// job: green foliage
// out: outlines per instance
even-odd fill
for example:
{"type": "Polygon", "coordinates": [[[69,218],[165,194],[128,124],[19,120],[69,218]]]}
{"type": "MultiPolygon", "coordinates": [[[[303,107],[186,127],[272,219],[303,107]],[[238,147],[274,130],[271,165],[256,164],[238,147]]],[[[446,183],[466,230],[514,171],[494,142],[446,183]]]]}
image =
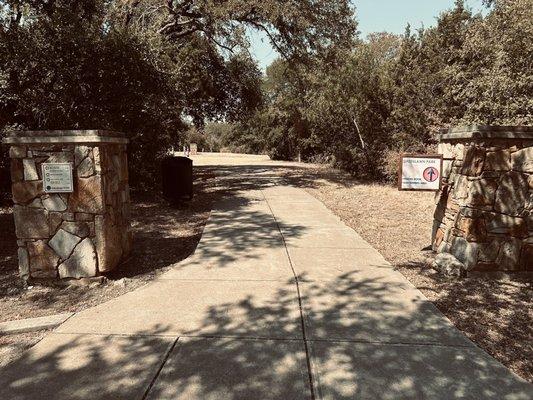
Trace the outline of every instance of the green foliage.
{"type": "Polygon", "coordinates": [[[330,160],[335,164],[361,177],[374,178],[380,176],[377,162],[388,141],[385,125],[389,112],[389,95],[391,83],[387,73],[391,67],[399,42],[395,35],[374,35],[369,43],[358,43],[353,50],[337,48],[335,54],[325,59],[316,59],[312,65],[305,68],[296,68],[285,61],[277,60],[267,70],[264,85],[266,104],[251,119],[241,126],[237,140],[248,141],[254,137],[254,148],[263,143],[262,150],[274,158],[311,160],[317,158],[330,160]]]}
{"type": "Polygon", "coordinates": [[[461,99],[465,105],[465,111],[460,120],[491,124],[518,124],[529,125],[533,124],[533,57],[530,44],[533,43],[533,0],[496,0],[492,11],[484,20],[477,20],[468,33],[466,42],[460,53],[463,63],[467,64],[466,72],[470,78],[465,84],[465,89],[461,99]]]}
{"type": "MultiPolygon", "coordinates": [[[[268,0],[235,0],[225,1],[195,0],[137,0],[133,1],[103,0],[0,0],[0,129],[110,129],[128,132],[133,136],[130,148],[131,184],[145,187],[155,182],[156,160],[172,146],[178,146],[186,141],[190,120],[201,133],[207,120],[234,122],[249,120],[264,100],[260,88],[261,74],[248,52],[247,29],[262,31],[269,37],[273,45],[292,63],[304,63],[315,57],[322,56],[333,43],[349,44],[355,30],[349,0],[312,0],[296,1],[268,0]]],[[[220,145],[207,138],[205,145],[214,149],[220,145]]],[[[246,147],[257,151],[261,145],[253,143],[246,147]]]]}
{"type": "Polygon", "coordinates": [[[353,11],[349,0],[229,0],[223,1],[201,0],[169,0],[163,6],[159,0],[138,0],[122,2],[117,13],[129,24],[144,30],[154,30],[174,40],[179,40],[195,34],[200,34],[209,41],[227,50],[233,50],[243,45],[246,40],[244,33],[246,29],[250,29],[264,32],[270,39],[274,47],[287,59],[303,61],[326,52],[331,45],[347,44],[351,42],[355,32],[355,24],[353,18],[353,11]]]}
{"type": "MultiPolygon", "coordinates": [[[[343,63],[333,70],[330,65],[324,65],[323,69],[315,78],[316,90],[308,95],[309,106],[306,113],[312,131],[313,143],[315,147],[323,148],[337,165],[357,176],[368,178],[377,178],[379,174],[376,162],[388,141],[385,123],[389,114],[389,89],[390,83],[385,72],[389,67],[386,53],[382,53],[378,48],[383,44],[375,37],[373,42],[360,44],[348,54],[343,56],[343,63]],[[321,78],[326,71],[330,72],[326,79],[321,78]],[[321,132],[329,132],[323,136],[321,132]]],[[[383,40],[390,39],[384,36],[383,40]]]]}
{"type": "Polygon", "coordinates": [[[353,39],[350,48],[335,45],[329,48],[326,57],[317,57],[304,66],[278,60],[267,70],[264,85],[266,103],[234,136],[242,142],[254,143],[253,148],[262,144],[261,150],[280,158],[293,159],[299,155],[305,159],[328,160],[361,178],[394,180],[398,155],[402,152],[433,152],[437,131],[455,124],[533,124],[533,60],[530,47],[533,42],[533,0],[498,0],[485,2],[491,7],[486,16],[472,14],[462,0],[457,0],[454,7],[440,15],[435,27],[413,33],[408,26],[403,37],[382,33],[371,35],[364,41],[353,39]]]}
{"type": "MultiPolygon", "coordinates": [[[[212,152],[218,152],[223,151],[227,143],[231,143],[232,139],[231,138],[237,125],[232,123],[222,122],[209,122],[200,130],[194,127],[191,127],[184,138],[184,144],[189,145],[196,142],[199,151],[212,152]]],[[[233,146],[230,150],[233,152],[237,152],[237,147],[233,146]]]]}
{"type": "Polygon", "coordinates": [[[387,122],[388,128],[394,145],[399,148],[408,148],[414,144],[431,140],[431,134],[428,130],[430,115],[428,111],[428,106],[433,100],[431,92],[431,81],[425,72],[423,54],[419,36],[412,34],[408,26],[402,39],[397,58],[391,70],[392,87],[390,92],[391,96],[390,117],[387,122]]]}
{"type": "Polygon", "coordinates": [[[360,41],[357,35],[354,12],[348,0],[173,0],[169,1],[149,0],[122,1],[110,0],[0,0],[0,127],[7,129],[64,129],[87,128],[113,129],[131,133],[132,184],[154,183],[155,161],[171,147],[196,142],[201,149],[264,153],[280,159],[327,160],[361,178],[391,179],[393,160],[401,151],[425,151],[434,144],[436,131],[457,123],[533,124],[533,67],[530,47],[533,42],[533,0],[487,0],[487,15],[475,15],[459,0],[452,9],[441,14],[435,27],[413,33],[408,27],[403,37],[380,32],[360,41]],[[263,31],[283,58],[274,62],[263,77],[248,52],[247,30],[263,31]]]}

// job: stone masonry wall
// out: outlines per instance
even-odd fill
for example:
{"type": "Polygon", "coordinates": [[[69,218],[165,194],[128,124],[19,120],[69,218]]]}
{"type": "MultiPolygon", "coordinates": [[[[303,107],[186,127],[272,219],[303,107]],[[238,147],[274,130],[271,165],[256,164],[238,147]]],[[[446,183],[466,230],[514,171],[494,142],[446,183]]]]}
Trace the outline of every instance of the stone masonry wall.
{"type": "Polygon", "coordinates": [[[10,149],[13,198],[20,274],[23,279],[92,277],[113,269],[130,252],[131,234],[129,223],[129,197],[126,144],[100,144],[43,144],[13,145],[10,149]],[[74,192],[65,194],[44,194],[41,167],[44,162],[67,162],[73,164],[74,192]]]}
{"type": "Polygon", "coordinates": [[[438,196],[433,235],[433,247],[439,253],[447,253],[452,255],[465,271],[485,271],[489,270],[510,271],[533,271],[533,136],[531,138],[522,138],[440,139],[439,152],[444,156],[443,187],[438,196]]]}

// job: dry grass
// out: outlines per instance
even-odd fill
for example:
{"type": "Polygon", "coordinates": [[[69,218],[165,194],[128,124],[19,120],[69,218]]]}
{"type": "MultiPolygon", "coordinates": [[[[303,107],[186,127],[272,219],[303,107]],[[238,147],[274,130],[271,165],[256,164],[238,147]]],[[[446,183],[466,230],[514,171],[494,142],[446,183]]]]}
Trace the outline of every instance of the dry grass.
{"type": "MultiPolygon", "coordinates": [[[[432,253],[423,249],[429,247],[434,203],[432,193],[398,192],[394,187],[356,182],[341,172],[329,168],[308,166],[301,168],[295,164],[280,166],[276,169],[289,183],[305,188],[322,202],[377,249],[438,307],[450,320],[474,342],[516,373],[529,381],[533,381],[532,318],[532,306],[533,293],[531,280],[519,279],[498,280],[487,278],[471,278],[449,282],[427,267],[432,253]]],[[[197,194],[189,209],[173,209],[155,196],[137,196],[134,203],[133,224],[136,240],[134,253],[130,261],[112,275],[107,285],[85,288],[72,288],[36,287],[29,291],[24,291],[17,277],[16,246],[12,217],[8,208],[0,208],[0,321],[37,316],[69,311],[77,311],[102,302],[138,287],[194,251],[214,200],[220,197],[227,188],[215,186],[213,176],[205,175],[196,184],[197,194]]],[[[40,339],[42,333],[0,337],[0,358],[6,359],[14,356],[40,339]]]]}
{"type": "MultiPolygon", "coordinates": [[[[214,174],[205,172],[198,174],[195,184],[196,195],[191,202],[178,208],[169,205],[166,201],[154,194],[132,194],[132,225],[134,233],[134,245],[131,257],[116,270],[107,276],[107,282],[99,285],[81,286],[38,285],[26,290],[18,276],[17,255],[17,248],[12,211],[9,207],[0,207],[0,322],[11,320],[36,317],[66,312],[77,312],[104,302],[142,286],[159,274],[170,268],[174,264],[188,257],[195,249],[210,213],[213,202],[221,196],[224,188],[216,185],[214,174]]],[[[3,360],[15,358],[22,350],[30,347],[42,337],[42,332],[19,335],[0,336],[0,356],[3,360]]]]}
{"type": "Polygon", "coordinates": [[[311,170],[286,172],[287,179],[294,184],[304,187],[364,238],[373,246],[431,301],[463,332],[475,343],[523,378],[533,383],[533,307],[533,290],[531,278],[496,279],[489,277],[476,277],[450,281],[435,273],[429,266],[433,256],[432,252],[427,250],[431,243],[431,232],[434,206],[434,194],[421,192],[400,192],[395,187],[357,182],[341,172],[325,167],[318,167],[311,170]]]}
{"type": "Polygon", "coordinates": [[[22,352],[33,346],[43,338],[47,331],[41,331],[37,332],[25,333],[0,336],[0,368],[4,367],[12,361],[18,358],[22,352]]]}
{"type": "Polygon", "coordinates": [[[1,228],[0,279],[0,321],[35,317],[65,312],[75,312],[103,302],[143,285],[152,278],[190,255],[195,249],[210,213],[212,204],[219,194],[219,189],[214,184],[214,176],[200,176],[196,186],[197,194],[191,202],[177,208],[170,205],[159,196],[147,193],[133,194],[132,215],[132,226],[134,234],[133,252],[128,260],[107,276],[107,283],[100,285],[81,286],[37,285],[26,291],[18,276],[17,261],[17,247],[11,208],[0,208],[1,228]]]}

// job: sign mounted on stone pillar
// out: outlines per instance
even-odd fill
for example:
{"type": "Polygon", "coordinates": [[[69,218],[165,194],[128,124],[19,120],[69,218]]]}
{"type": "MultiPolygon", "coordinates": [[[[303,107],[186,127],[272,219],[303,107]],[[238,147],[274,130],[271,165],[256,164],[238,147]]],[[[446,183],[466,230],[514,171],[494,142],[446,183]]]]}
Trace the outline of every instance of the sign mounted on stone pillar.
{"type": "Polygon", "coordinates": [[[72,163],[42,163],[43,189],[44,193],[72,193],[74,189],[73,180],[72,167],[72,163]]]}
{"type": "Polygon", "coordinates": [[[30,131],[10,132],[2,142],[10,147],[12,190],[15,206],[13,211],[17,240],[20,276],[25,280],[52,279],[60,278],[73,279],[98,276],[115,268],[127,257],[131,249],[132,238],[129,220],[130,212],[127,155],[127,134],[100,130],[61,130],[57,131],[30,131]]]}
{"type": "Polygon", "coordinates": [[[442,155],[406,155],[401,156],[400,163],[398,181],[398,189],[409,191],[440,191],[441,185],[443,160],[442,155]]]}

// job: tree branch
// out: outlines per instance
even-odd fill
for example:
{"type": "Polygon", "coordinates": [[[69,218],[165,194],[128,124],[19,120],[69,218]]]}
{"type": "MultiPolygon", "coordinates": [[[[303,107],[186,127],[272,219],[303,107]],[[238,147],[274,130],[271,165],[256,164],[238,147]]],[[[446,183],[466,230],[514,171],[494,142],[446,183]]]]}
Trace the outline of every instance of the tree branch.
{"type": "Polygon", "coordinates": [[[140,3],[141,0],[136,0],[132,2],[131,6],[126,14],[124,22],[124,26],[126,27],[130,24],[134,14],[134,10],[137,8],[140,3]]]}
{"type": "Polygon", "coordinates": [[[192,34],[196,32],[201,30],[201,28],[197,26],[193,27],[184,31],[176,31],[164,32],[160,30],[159,33],[165,33],[174,38],[181,38],[192,34]]]}
{"type": "Polygon", "coordinates": [[[272,44],[275,48],[284,58],[288,60],[290,58],[289,57],[276,41],[268,29],[263,24],[253,21],[246,21],[249,23],[253,25],[257,28],[265,32],[266,34],[269,38],[272,44]]]}
{"type": "Polygon", "coordinates": [[[209,40],[213,42],[218,46],[230,52],[230,53],[234,54],[234,52],[233,48],[227,46],[217,41],[213,36],[209,34],[204,30],[200,29],[205,34],[208,39],[209,40]]]}

